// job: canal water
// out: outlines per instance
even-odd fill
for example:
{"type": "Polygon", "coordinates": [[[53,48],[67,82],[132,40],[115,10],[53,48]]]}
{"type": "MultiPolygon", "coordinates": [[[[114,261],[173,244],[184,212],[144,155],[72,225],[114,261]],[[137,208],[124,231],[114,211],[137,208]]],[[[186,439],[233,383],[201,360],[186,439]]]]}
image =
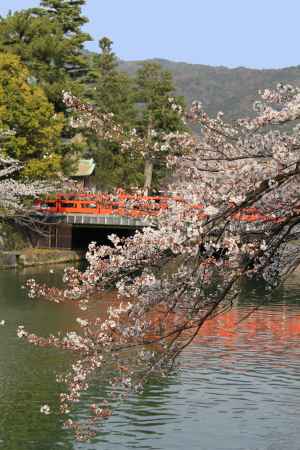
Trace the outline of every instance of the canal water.
{"type": "MultiPolygon", "coordinates": [[[[0,450],[116,450],[120,449],[175,450],[300,450],[300,275],[292,277],[273,297],[271,302],[266,302],[259,286],[253,290],[246,286],[244,294],[232,311],[207,324],[193,345],[181,356],[180,367],[169,378],[153,380],[143,394],[131,396],[128,401],[120,404],[113,417],[99,428],[99,434],[93,443],[77,444],[69,432],[61,428],[61,419],[55,412],[48,416],[41,415],[39,411],[41,405],[47,403],[55,411],[60,388],[55,381],[55,373],[67,370],[69,357],[57,350],[36,348],[28,345],[16,338],[16,327],[21,324],[40,335],[76,329],[75,320],[79,313],[74,305],[61,306],[28,299],[22,286],[26,279],[33,277],[53,283],[60,283],[62,268],[54,268],[54,274],[44,268],[29,270],[25,272],[0,272],[0,321],[5,319],[5,325],[0,327],[0,450]],[[261,305],[249,318],[241,321],[255,305],[261,305]]],[[[100,379],[83,398],[83,403],[95,402],[109,389],[104,379],[100,379]]],[[[84,405],[80,405],[75,414],[84,420],[85,414],[84,405]]]]}

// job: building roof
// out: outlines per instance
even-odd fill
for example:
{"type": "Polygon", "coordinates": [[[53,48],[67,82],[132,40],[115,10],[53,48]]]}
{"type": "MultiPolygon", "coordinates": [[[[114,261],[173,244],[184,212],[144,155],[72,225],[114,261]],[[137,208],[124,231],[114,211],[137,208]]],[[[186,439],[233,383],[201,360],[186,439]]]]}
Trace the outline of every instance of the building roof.
{"type": "Polygon", "coordinates": [[[93,171],[94,172],[96,165],[94,159],[81,159],[78,161],[78,165],[73,176],[78,177],[83,177],[92,175],[93,171]]]}

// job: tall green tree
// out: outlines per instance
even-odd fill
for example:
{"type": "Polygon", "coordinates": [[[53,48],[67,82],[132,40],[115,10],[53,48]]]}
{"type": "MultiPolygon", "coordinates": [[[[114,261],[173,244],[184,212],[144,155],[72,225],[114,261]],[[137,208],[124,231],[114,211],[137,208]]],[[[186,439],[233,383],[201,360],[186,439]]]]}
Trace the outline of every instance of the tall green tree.
{"type": "Polygon", "coordinates": [[[65,42],[68,44],[68,51],[65,51],[64,68],[73,79],[79,79],[86,74],[88,61],[85,53],[83,52],[85,43],[91,39],[90,35],[82,30],[82,27],[88,22],[88,18],[82,14],[82,9],[86,3],[86,0],[41,0],[41,8],[36,10],[37,13],[44,15],[52,22],[57,22],[61,26],[65,42]]]}
{"type": "Polygon", "coordinates": [[[185,126],[178,111],[184,107],[184,99],[175,95],[175,87],[173,82],[172,75],[169,71],[163,69],[159,63],[155,62],[144,62],[136,75],[136,102],[140,105],[137,123],[137,128],[139,135],[145,140],[145,146],[148,150],[144,155],[145,166],[144,167],[144,188],[146,192],[151,188],[153,175],[153,170],[155,170],[155,175],[159,178],[165,175],[165,154],[151,150],[159,140],[162,133],[167,133],[180,132],[185,130],[185,126]]]}
{"type": "Polygon", "coordinates": [[[40,5],[43,9],[44,8],[48,15],[61,23],[64,33],[70,33],[74,35],[82,44],[88,39],[88,35],[81,30],[82,26],[89,22],[88,18],[82,15],[82,8],[86,5],[86,0],[41,0],[40,5]]]}
{"type": "Polygon", "coordinates": [[[90,39],[89,35],[81,31],[81,26],[88,20],[81,13],[81,6],[85,3],[82,1],[61,0],[43,1],[40,7],[20,11],[0,19],[0,51],[17,54],[29,69],[36,82],[42,86],[51,102],[55,105],[55,111],[65,111],[62,101],[62,90],[71,90],[78,95],[82,93],[83,87],[83,75],[88,68],[87,58],[83,52],[84,42],[90,39]]]}
{"type": "MultiPolygon", "coordinates": [[[[113,113],[116,121],[125,129],[129,129],[135,126],[136,120],[136,114],[134,88],[133,81],[126,73],[120,71],[118,67],[118,59],[112,49],[113,43],[109,38],[103,37],[99,42],[100,53],[94,57],[93,66],[89,75],[89,84],[88,95],[94,104],[99,113],[113,113]]],[[[121,187],[140,186],[143,181],[143,164],[141,158],[135,158],[128,154],[122,152],[118,143],[101,141],[97,141],[93,134],[89,140],[89,146],[93,156],[96,161],[96,177],[99,188],[106,190],[110,190],[114,187],[121,187]]]]}
{"type": "Polygon", "coordinates": [[[14,131],[14,135],[5,140],[1,147],[4,153],[10,157],[18,159],[24,164],[23,175],[34,178],[53,176],[62,170],[62,156],[60,150],[60,137],[64,122],[63,114],[55,114],[53,105],[48,100],[42,89],[30,83],[30,73],[17,56],[4,53],[0,53],[0,124],[5,129],[10,129],[14,131]]]}
{"type": "Polygon", "coordinates": [[[124,127],[132,126],[135,120],[136,115],[134,89],[133,81],[126,73],[119,70],[118,58],[112,49],[113,42],[108,37],[103,37],[99,42],[100,54],[94,56],[93,67],[90,73],[90,77],[92,90],[90,92],[98,111],[104,113],[113,113],[117,122],[124,127]]]}

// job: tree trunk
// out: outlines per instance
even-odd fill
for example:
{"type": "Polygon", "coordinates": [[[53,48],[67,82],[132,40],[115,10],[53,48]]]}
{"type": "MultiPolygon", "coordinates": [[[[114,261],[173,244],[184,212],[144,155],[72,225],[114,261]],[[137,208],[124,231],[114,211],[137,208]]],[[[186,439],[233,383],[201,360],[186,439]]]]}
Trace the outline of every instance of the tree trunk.
{"type": "Polygon", "coordinates": [[[146,158],[145,160],[144,177],[144,195],[148,195],[151,187],[152,181],[153,166],[153,162],[150,158],[146,158]]]}
{"type": "Polygon", "coordinates": [[[151,138],[152,124],[152,120],[151,115],[150,115],[147,128],[146,149],[145,163],[144,170],[144,194],[145,196],[149,195],[150,187],[151,189],[153,170],[153,161],[151,157],[151,152],[149,152],[149,150],[151,146],[151,138]]]}

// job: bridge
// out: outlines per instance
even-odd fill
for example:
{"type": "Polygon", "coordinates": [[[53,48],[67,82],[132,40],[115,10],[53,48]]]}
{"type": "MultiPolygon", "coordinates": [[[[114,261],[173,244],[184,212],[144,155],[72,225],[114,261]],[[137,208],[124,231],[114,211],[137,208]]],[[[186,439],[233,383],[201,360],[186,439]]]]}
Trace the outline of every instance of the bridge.
{"type": "MultiPolygon", "coordinates": [[[[59,193],[35,200],[34,206],[37,213],[42,216],[45,223],[45,233],[39,236],[35,235],[34,240],[35,246],[42,248],[60,248],[69,249],[86,248],[91,241],[95,241],[101,244],[109,243],[107,236],[114,233],[123,238],[132,235],[136,230],[152,224],[160,213],[169,208],[172,203],[186,203],[183,199],[176,197],[131,195],[123,193],[114,194],[59,193]]],[[[257,224],[268,223],[279,219],[259,213],[258,208],[245,208],[241,212],[233,214],[233,226],[238,226],[242,221],[250,231],[257,228],[257,224]]],[[[199,204],[189,206],[197,211],[199,219],[208,217],[204,210],[204,206],[199,204]]]]}
{"type": "Polygon", "coordinates": [[[34,204],[35,211],[44,218],[45,224],[43,236],[35,236],[35,246],[45,248],[62,248],[66,249],[86,248],[91,241],[96,241],[103,244],[109,243],[107,236],[112,233],[125,237],[132,235],[136,230],[151,225],[151,219],[158,215],[160,211],[168,207],[168,198],[160,196],[142,196],[120,193],[115,195],[103,194],[69,193],[59,193],[52,196],[50,195],[45,198],[37,199],[34,204]]]}

